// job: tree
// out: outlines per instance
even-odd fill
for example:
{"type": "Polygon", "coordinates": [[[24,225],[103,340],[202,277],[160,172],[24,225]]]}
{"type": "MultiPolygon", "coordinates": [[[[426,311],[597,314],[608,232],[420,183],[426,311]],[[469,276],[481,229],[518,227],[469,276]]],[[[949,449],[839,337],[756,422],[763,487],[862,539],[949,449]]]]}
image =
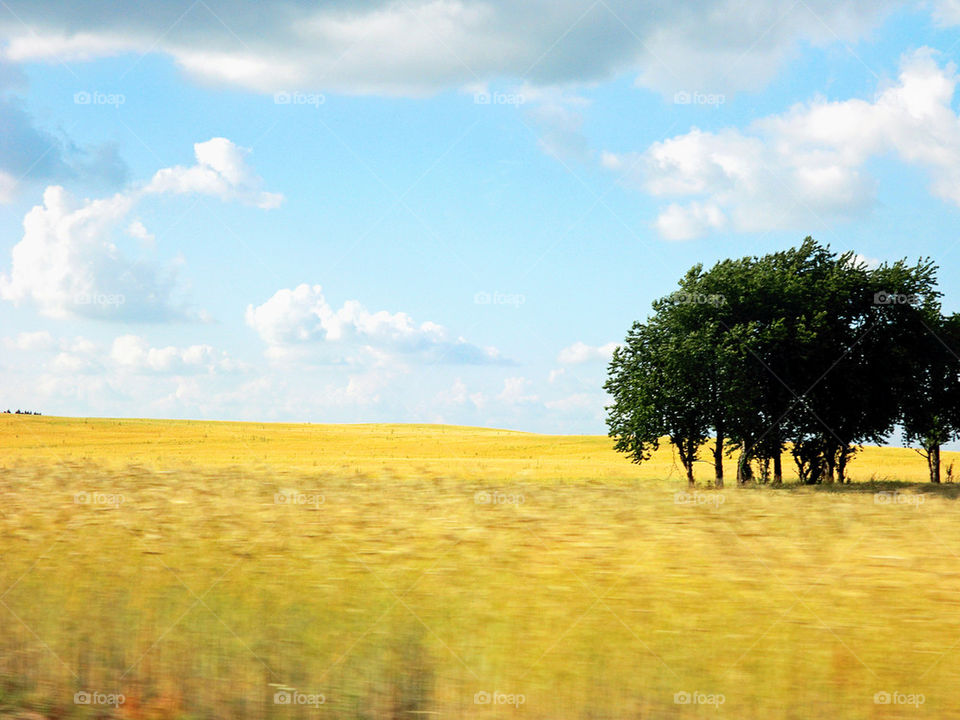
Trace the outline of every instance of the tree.
{"type": "Polygon", "coordinates": [[[662,437],[667,436],[676,448],[689,485],[695,485],[694,463],[710,429],[710,397],[702,391],[711,372],[710,354],[705,349],[704,337],[700,334],[684,335],[669,323],[669,314],[648,324],[635,323],[622,346],[615,351],[609,367],[609,377],[604,387],[614,400],[608,409],[607,423],[616,449],[629,455],[635,463],[645,462],[657,448],[662,437]]]}
{"type": "Polygon", "coordinates": [[[643,324],[635,324],[622,350],[615,355],[606,387],[614,399],[607,422],[620,450],[629,453],[637,463],[646,460],[664,434],[675,444],[691,484],[699,447],[713,430],[716,485],[723,486],[723,453],[739,451],[737,480],[751,480],[756,462],[762,481],[783,482],[782,456],[789,445],[802,482],[845,482],[847,465],[864,442],[881,444],[901,421],[910,441],[919,443],[930,464],[931,479],[939,478],[939,446],[960,434],[960,356],[960,320],[941,321],[935,264],[923,259],[910,266],[904,260],[870,269],[850,252],[838,254],[808,237],[799,247],[763,256],[721,261],[708,270],[697,264],[681,280],[677,291],[653,303],[654,314],[643,324]]]}
{"type": "Polygon", "coordinates": [[[960,334],[960,314],[938,318],[924,323],[927,332],[919,337],[913,348],[911,371],[907,387],[901,395],[902,421],[905,441],[909,444],[918,446],[918,451],[927,461],[930,482],[940,484],[940,446],[960,436],[960,334]]]}

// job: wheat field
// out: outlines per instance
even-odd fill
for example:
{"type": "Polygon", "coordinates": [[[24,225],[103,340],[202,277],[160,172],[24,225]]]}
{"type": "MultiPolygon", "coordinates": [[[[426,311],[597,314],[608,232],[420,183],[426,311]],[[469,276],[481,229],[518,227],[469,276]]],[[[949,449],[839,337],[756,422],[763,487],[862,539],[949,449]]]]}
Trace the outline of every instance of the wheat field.
{"type": "Polygon", "coordinates": [[[0,717],[21,718],[552,718],[811,718],[960,717],[960,621],[960,536],[955,485],[928,486],[923,460],[910,450],[867,448],[852,463],[850,486],[688,488],[668,447],[640,468],[612,452],[607,438],[422,425],[309,425],[0,416],[0,717]]]}

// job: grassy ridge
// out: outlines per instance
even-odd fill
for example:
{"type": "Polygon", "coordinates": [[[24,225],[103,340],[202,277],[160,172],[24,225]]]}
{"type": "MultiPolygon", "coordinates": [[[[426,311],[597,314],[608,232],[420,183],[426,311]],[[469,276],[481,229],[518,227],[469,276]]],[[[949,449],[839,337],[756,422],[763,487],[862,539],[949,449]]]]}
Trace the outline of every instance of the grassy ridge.
{"type": "MultiPolygon", "coordinates": [[[[954,488],[879,482],[831,488],[735,489],[687,494],[668,452],[643,469],[614,456],[604,438],[570,438],[437,426],[291,426],[14,417],[0,424],[0,709],[0,716],[29,709],[43,717],[222,718],[299,717],[368,718],[432,717],[621,718],[637,717],[960,717],[957,670],[960,532],[954,488]],[[325,698],[320,708],[275,706],[272,695],[287,688],[325,698]],[[74,693],[83,690],[126,697],[117,709],[73,704],[74,693]],[[878,691],[924,698],[921,705],[875,705],[878,691]],[[675,703],[678,692],[723,701],[720,707],[675,703]],[[476,704],[494,691],[515,704],[476,704]]],[[[868,449],[856,462],[862,475],[894,475],[900,462],[924,466],[910,451],[868,449]]]]}

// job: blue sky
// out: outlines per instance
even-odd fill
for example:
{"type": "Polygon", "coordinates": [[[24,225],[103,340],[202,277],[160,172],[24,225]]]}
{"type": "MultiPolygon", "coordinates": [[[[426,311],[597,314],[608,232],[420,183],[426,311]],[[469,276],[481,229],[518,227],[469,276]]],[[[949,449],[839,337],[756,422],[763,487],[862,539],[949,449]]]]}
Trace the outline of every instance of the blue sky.
{"type": "Polygon", "coordinates": [[[960,123],[956,93],[960,3],[773,1],[508,3],[442,0],[316,6],[291,0],[256,4],[198,1],[159,3],[117,17],[107,2],[82,3],[68,12],[48,2],[9,2],[0,13],[0,402],[53,414],[312,421],[415,421],[460,423],[552,432],[603,432],[605,364],[613,345],[692,264],[786,248],[808,235],[876,261],[929,255],[940,263],[946,309],[959,310],[960,123]]]}

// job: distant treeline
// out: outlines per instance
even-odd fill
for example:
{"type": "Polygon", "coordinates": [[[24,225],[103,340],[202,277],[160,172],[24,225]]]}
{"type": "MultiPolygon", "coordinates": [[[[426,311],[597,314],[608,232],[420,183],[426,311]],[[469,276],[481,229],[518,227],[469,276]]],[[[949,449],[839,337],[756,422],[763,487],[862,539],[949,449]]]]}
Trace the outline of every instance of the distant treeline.
{"type": "Polygon", "coordinates": [[[616,448],[639,463],[647,459],[665,435],[676,448],[690,484],[694,482],[694,466],[702,445],[712,436],[717,438],[712,452],[716,485],[723,486],[723,454],[738,453],[737,479],[782,482],[781,456],[788,448],[804,483],[845,482],[847,465],[862,443],[882,444],[897,427],[927,461],[931,482],[940,482],[940,446],[960,436],[960,315],[943,316],[936,281],[937,268],[928,258],[909,265],[906,260],[870,267],[851,252],[838,254],[808,237],[800,247],[763,256],[724,260],[707,270],[696,264],[679,282],[679,290],[653,303],[653,316],[634,324],[622,346],[615,351],[605,387],[612,396],[607,423],[616,448]]]}
{"type": "Polygon", "coordinates": [[[24,410],[18,409],[12,412],[10,409],[6,409],[2,414],[10,414],[33,415],[41,415],[42,413],[35,411],[24,410]]]}

